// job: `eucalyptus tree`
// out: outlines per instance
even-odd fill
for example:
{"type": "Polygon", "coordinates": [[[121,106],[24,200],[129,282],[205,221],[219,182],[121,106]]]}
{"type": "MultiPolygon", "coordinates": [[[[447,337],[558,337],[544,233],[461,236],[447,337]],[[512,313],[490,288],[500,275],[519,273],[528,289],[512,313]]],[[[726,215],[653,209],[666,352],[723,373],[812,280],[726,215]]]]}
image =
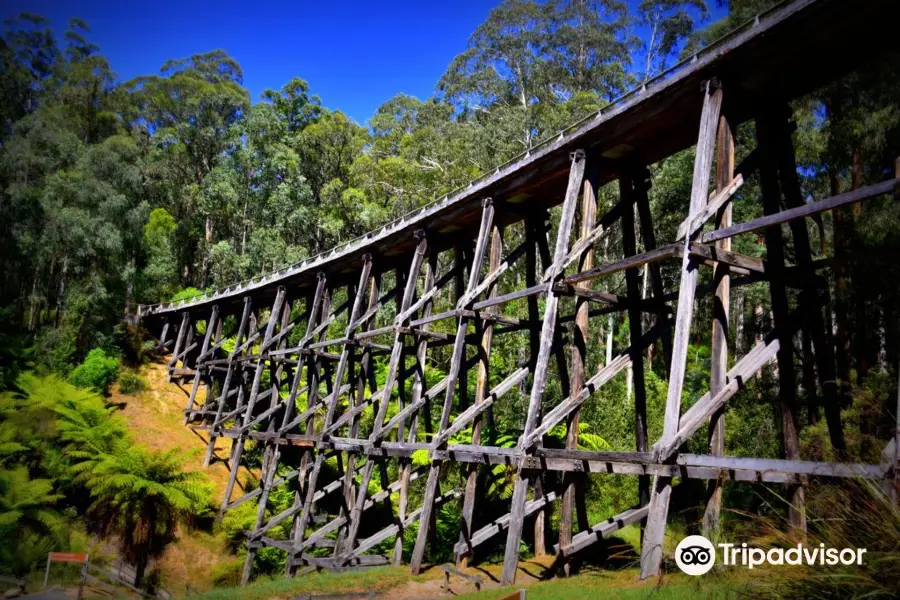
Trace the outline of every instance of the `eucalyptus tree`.
{"type": "Polygon", "coordinates": [[[695,33],[697,23],[709,18],[709,10],[704,0],[642,0],[637,8],[638,16],[638,24],[647,30],[646,38],[641,45],[644,55],[640,78],[646,80],[665,70],[673,56],[677,54],[683,44],[695,33]]]}
{"type": "Polygon", "coordinates": [[[162,67],[159,75],[139,77],[125,84],[135,108],[133,125],[145,126],[153,141],[152,161],[163,163],[164,172],[176,179],[159,182],[166,187],[175,186],[175,192],[165,199],[170,203],[169,209],[183,227],[182,238],[193,239],[202,226],[202,240],[198,248],[183,244],[185,253],[181,258],[187,271],[194,267],[194,259],[199,255],[201,265],[199,283],[205,287],[207,272],[206,249],[213,241],[215,217],[208,208],[202,212],[202,225],[194,217],[201,197],[200,190],[207,176],[219,162],[230,142],[229,129],[249,106],[249,94],[242,86],[243,73],[238,63],[221,49],[184,59],[168,61],[162,67]]]}
{"type": "Polygon", "coordinates": [[[567,100],[577,93],[589,93],[610,101],[631,86],[632,80],[628,72],[631,51],[638,45],[638,38],[629,32],[630,20],[626,4],[617,0],[560,0],[555,6],[550,39],[547,44],[555,91],[562,100],[567,100]]]}
{"type": "Polygon", "coordinates": [[[488,115],[491,121],[501,124],[507,135],[515,132],[516,139],[510,141],[518,151],[530,148],[539,128],[533,105],[552,96],[550,72],[547,47],[552,22],[553,4],[540,4],[532,0],[506,0],[491,11],[486,21],[478,26],[470,38],[467,50],[456,57],[438,83],[438,90],[452,102],[478,114],[488,115]]]}
{"type": "Polygon", "coordinates": [[[16,18],[5,21],[5,28],[0,45],[0,143],[4,142],[12,133],[14,123],[37,108],[46,81],[51,75],[59,57],[60,51],[48,20],[42,17],[27,13],[22,13],[16,18]]]}
{"type": "Polygon", "coordinates": [[[532,147],[537,140],[595,109],[601,99],[613,98],[630,85],[628,70],[631,50],[637,42],[628,32],[630,21],[625,4],[616,0],[563,0],[541,3],[531,0],[506,0],[493,10],[470,38],[467,50],[456,57],[438,83],[439,94],[461,109],[465,116],[487,132],[483,140],[497,163],[532,147]]]}

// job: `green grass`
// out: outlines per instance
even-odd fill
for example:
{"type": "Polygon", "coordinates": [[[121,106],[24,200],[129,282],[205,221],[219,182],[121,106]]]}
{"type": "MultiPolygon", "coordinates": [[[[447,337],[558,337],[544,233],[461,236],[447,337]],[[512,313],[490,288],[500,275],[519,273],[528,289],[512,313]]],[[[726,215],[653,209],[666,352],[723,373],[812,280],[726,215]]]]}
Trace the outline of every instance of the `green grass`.
{"type": "Polygon", "coordinates": [[[416,579],[410,576],[408,565],[398,567],[381,567],[357,571],[350,571],[343,573],[314,573],[294,579],[287,579],[280,577],[258,579],[245,587],[219,588],[193,596],[191,600],[260,600],[278,597],[287,597],[304,594],[334,594],[373,590],[377,593],[416,579]]]}
{"type": "MultiPolygon", "coordinates": [[[[637,569],[627,569],[620,571],[596,571],[582,574],[569,579],[561,578],[540,582],[526,586],[528,600],[560,600],[572,598],[602,598],[606,600],[670,599],[675,600],[712,600],[736,598],[747,593],[743,583],[720,577],[705,577],[695,578],[679,575],[667,576],[664,582],[639,582],[637,569]]],[[[472,600],[497,600],[515,592],[520,587],[514,586],[461,595],[456,598],[472,600]]]]}
{"type": "MultiPolygon", "coordinates": [[[[723,600],[747,596],[747,582],[725,576],[709,576],[694,578],[679,574],[670,574],[661,582],[638,582],[638,569],[626,569],[618,571],[597,570],[586,572],[569,579],[560,578],[525,585],[528,600],[559,600],[571,598],[599,598],[615,600],[660,599],[687,600],[723,600]]],[[[274,598],[287,598],[300,595],[335,594],[373,590],[378,594],[413,581],[424,581],[426,577],[410,577],[407,566],[385,567],[342,573],[315,573],[292,580],[280,578],[266,578],[255,581],[246,587],[220,588],[194,596],[191,600],[262,600],[274,598]]],[[[515,592],[520,587],[512,586],[461,595],[457,598],[472,600],[497,600],[515,592]]]]}

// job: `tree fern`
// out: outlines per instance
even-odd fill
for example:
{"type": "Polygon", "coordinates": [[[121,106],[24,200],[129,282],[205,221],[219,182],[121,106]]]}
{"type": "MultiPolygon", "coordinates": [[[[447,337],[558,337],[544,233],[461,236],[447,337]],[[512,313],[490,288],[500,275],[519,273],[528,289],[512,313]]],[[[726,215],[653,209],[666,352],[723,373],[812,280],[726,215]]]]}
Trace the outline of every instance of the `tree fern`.
{"type": "Polygon", "coordinates": [[[209,504],[209,486],[204,484],[206,477],[198,473],[184,471],[182,455],[176,450],[165,452],[152,452],[143,447],[120,442],[113,453],[98,455],[96,459],[83,462],[91,466],[82,470],[81,477],[93,500],[87,512],[93,528],[103,535],[118,537],[120,552],[125,559],[135,564],[139,582],[150,559],[160,555],[168,543],[174,540],[177,526],[203,510],[209,504]]]}
{"type": "MultiPolygon", "coordinates": [[[[0,547],[11,549],[22,549],[24,538],[29,537],[35,540],[49,540],[54,543],[64,537],[64,521],[53,507],[62,496],[54,492],[53,483],[46,479],[30,479],[27,468],[21,466],[6,470],[0,470],[0,547]]],[[[3,555],[3,564],[9,564],[3,555]]]]}

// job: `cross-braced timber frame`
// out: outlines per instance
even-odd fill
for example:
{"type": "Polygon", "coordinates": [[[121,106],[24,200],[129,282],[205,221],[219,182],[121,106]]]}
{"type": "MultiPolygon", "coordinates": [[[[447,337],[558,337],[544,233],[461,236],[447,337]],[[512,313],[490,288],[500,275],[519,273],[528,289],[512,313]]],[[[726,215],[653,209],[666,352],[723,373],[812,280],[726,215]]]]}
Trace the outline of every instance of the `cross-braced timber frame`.
{"type": "Polygon", "coordinates": [[[289,576],[306,567],[341,568],[403,562],[420,571],[439,507],[448,501],[461,504],[460,536],[453,553],[463,563],[480,544],[505,536],[503,583],[514,582],[525,523],[534,521],[536,543],[543,546],[549,507],[560,500],[560,528],[555,552],[568,571],[569,559],[630,523],[642,522],[641,573],[646,578],[659,572],[673,480],[692,478],[710,481],[704,528],[717,527],[724,480],[785,484],[791,496],[791,526],[804,530],[804,487],[819,478],[863,478],[894,482],[898,443],[891,441],[880,465],[800,460],[793,339],[804,335],[814,353],[815,379],[803,383],[817,389],[836,456],[843,456],[844,438],[835,385],[834,350],[823,312],[827,261],[813,259],[805,218],[898,190],[896,178],[822,200],[806,201],[798,182],[787,101],[839,76],[854,54],[873,51],[858,40],[878,40],[871,17],[890,3],[873,2],[864,9],[838,0],[804,0],[777,8],[586,121],[451,196],[319,258],[185,303],[140,307],[138,315],[168,353],[169,380],[189,385],[184,422],[207,438],[206,464],[216,457],[216,442],[230,441],[229,476],[222,512],[251,501],[257,506],[242,580],[248,581],[260,546],[284,551],[289,576]],[[725,457],[724,417],[729,400],[770,363],[777,364],[783,459],[725,457]],[[603,386],[630,369],[633,377],[634,451],[586,451],[578,448],[579,411],[603,386]],[[696,148],[688,212],[674,238],[659,246],[648,200],[650,164],[692,144],[696,148]],[[729,360],[728,315],[732,288],[755,282],[769,286],[774,326],[753,348],[729,360]],[[696,298],[714,298],[710,391],[683,411],[683,387],[696,298]],[[586,473],[617,473],[640,478],[634,506],[597,524],[587,523],[583,482],[586,473]],[[650,443],[647,422],[645,356],[649,347],[660,348],[669,377],[662,436],[650,443]],[[478,520],[479,474],[492,465],[506,465],[514,475],[508,513],[487,521],[478,520]],[[589,364],[588,350],[609,313],[628,315],[629,347],[596,365],[589,364]],[[527,406],[515,448],[497,445],[493,415],[509,393],[522,394],[527,406]],[[759,177],[763,217],[732,224],[730,201],[749,177],[759,177]],[[834,48],[812,40],[789,58],[779,51],[805,31],[833,30],[838,25],[856,41],[834,48]],[[261,452],[258,488],[235,498],[238,473],[249,444],[261,452]],[[764,237],[766,261],[732,252],[730,239],[749,232],[764,237]],[[735,166],[735,127],[753,119],[757,147],[735,166]],[[440,489],[442,469],[453,463],[466,464],[460,489],[440,489]],[[709,455],[685,454],[682,446],[707,424],[709,455]],[[268,499],[274,490],[287,490],[294,498],[287,510],[271,515],[268,499]],[[545,435],[558,426],[566,429],[565,449],[544,448],[545,435]],[[501,335],[521,341],[519,356],[498,356],[501,335]],[[617,187],[616,200],[603,209],[597,191],[606,183],[617,187]],[[784,72],[753,69],[776,55],[784,72]],[[562,400],[551,406],[546,402],[548,385],[558,386],[562,400]],[[411,557],[402,553],[406,531],[416,531],[411,557]],[[446,366],[439,381],[426,376],[435,362],[446,366]],[[668,263],[677,271],[668,288],[661,269],[668,263]],[[699,285],[701,269],[713,269],[712,284],[699,285]],[[640,271],[648,277],[650,295],[641,294],[640,271]],[[562,473],[554,490],[544,474],[562,473]]]}

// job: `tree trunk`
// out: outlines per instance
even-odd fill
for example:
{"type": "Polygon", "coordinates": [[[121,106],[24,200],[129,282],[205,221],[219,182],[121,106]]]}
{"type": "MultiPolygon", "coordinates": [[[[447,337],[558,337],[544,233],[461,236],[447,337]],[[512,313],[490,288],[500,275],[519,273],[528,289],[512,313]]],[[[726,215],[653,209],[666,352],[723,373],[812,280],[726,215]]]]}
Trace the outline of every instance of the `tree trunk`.
{"type": "Polygon", "coordinates": [[[36,267],[33,279],[33,283],[30,301],[29,328],[29,332],[34,332],[37,328],[40,305],[38,293],[39,267],[36,267]]]}
{"type": "Polygon", "coordinates": [[[133,252],[129,262],[128,278],[126,282],[125,301],[124,310],[126,315],[131,313],[132,305],[133,292],[135,272],[135,259],[133,252]]]}
{"type": "MultiPolygon", "coordinates": [[[[849,389],[850,375],[850,327],[848,315],[849,281],[847,266],[850,240],[853,228],[852,208],[843,207],[833,211],[833,227],[835,262],[834,268],[835,288],[834,309],[836,357],[839,403],[842,408],[850,405],[849,389]]],[[[830,173],[831,196],[840,194],[840,181],[836,172],[830,173]]]]}
{"type": "Polygon", "coordinates": [[[205,233],[201,272],[201,281],[200,288],[205,289],[207,285],[208,269],[208,255],[213,233],[213,224],[211,215],[207,215],[205,222],[205,233]]]}
{"type": "Polygon", "coordinates": [[[140,586],[143,580],[148,563],[148,559],[146,553],[140,553],[135,564],[135,578],[133,583],[134,587],[140,588],[140,586]]]}
{"type": "Polygon", "coordinates": [[[68,256],[64,257],[62,262],[63,264],[61,272],[56,305],[55,326],[58,327],[60,322],[61,313],[63,309],[65,295],[66,281],[68,269],[68,256]]]}

